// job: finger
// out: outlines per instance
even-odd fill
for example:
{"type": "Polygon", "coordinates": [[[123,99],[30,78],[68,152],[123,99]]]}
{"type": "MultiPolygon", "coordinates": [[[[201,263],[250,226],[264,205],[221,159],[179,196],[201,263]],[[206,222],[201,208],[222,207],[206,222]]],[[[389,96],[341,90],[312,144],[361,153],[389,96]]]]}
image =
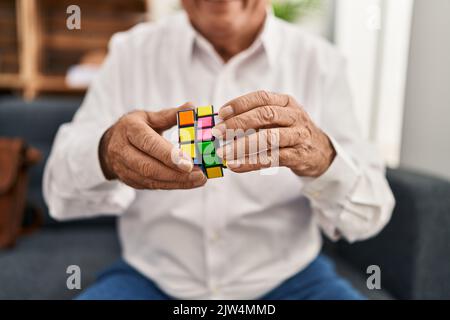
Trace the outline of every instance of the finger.
{"type": "Polygon", "coordinates": [[[124,153],[127,157],[120,160],[123,166],[144,178],[158,181],[177,182],[189,182],[206,179],[203,173],[200,169],[193,169],[190,173],[186,173],[175,170],[168,167],[159,161],[150,157],[141,151],[131,146],[124,153]]]}
{"type": "Polygon", "coordinates": [[[227,168],[236,173],[241,173],[255,171],[267,168],[274,166],[279,166],[275,163],[277,163],[278,156],[269,152],[264,152],[262,153],[245,156],[236,160],[227,161],[227,168]]]}
{"type": "Polygon", "coordinates": [[[174,108],[170,108],[161,110],[157,112],[147,112],[147,120],[149,125],[157,131],[164,131],[169,129],[177,124],[177,112],[181,111],[194,108],[194,106],[191,102],[187,102],[179,107],[174,108]]]}
{"type": "Polygon", "coordinates": [[[291,126],[296,122],[297,114],[297,110],[284,108],[279,106],[266,105],[264,106],[258,107],[251,110],[225,120],[214,127],[213,132],[214,135],[219,138],[223,136],[227,133],[227,130],[236,130],[240,129],[245,130],[256,129],[275,127],[287,127],[291,126]]]}
{"type": "MultiPolygon", "coordinates": [[[[260,153],[259,154],[246,156],[237,160],[227,161],[227,167],[234,172],[241,173],[259,170],[271,167],[278,167],[282,166],[287,167],[292,167],[295,165],[299,165],[298,163],[294,163],[294,161],[298,161],[298,152],[296,149],[288,147],[289,148],[282,148],[276,151],[271,151],[260,153]]],[[[305,166],[307,165],[305,162],[305,166]]]]}
{"type": "Polygon", "coordinates": [[[172,169],[179,170],[186,172],[191,172],[193,167],[192,161],[188,156],[183,154],[180,149],[175,147],[167,140],[152,129],[147,123],[137,121],[130,125],[127,131],[127,137],[129,141],[133,146],[147,154],[147,155],[156,159],[172,169]]]}
{"type": "Polygon", "coordinates": [[[232,100],[225,104],[219,111],[219,117],[224,120],[229,118],[243,113],[255,108],[268,105],[271,105],[283,107],[287,107],[289,104],[291,99],[288,95],[269,92],[262,90],[247,94],[232,100]]]}
{"type": "Polygon", "coordinates": [[[300,142],[302,138],[297,129],[291,128],[273,128],[269,129],[263,129],[249,135],[237,139],[216,150],[218,156],[228,161],[237,159],[254,154],[270,150],[276,150],[280,148],[291,147],[295,146],[300,142]]]}
{"type": "Polygon", "coordinates": [[[186,189],[191,189],[200,187],[204,185],[207,181],[206,176],[203,180],[189,181],[184,182],[166,181],[158,181],[143,177],[131,170],[125,173],[127,175],[119,176],[120,180],[132,187],[136,189],[152,189],[150,190],[159,189],[163,190],[186,189]]]}

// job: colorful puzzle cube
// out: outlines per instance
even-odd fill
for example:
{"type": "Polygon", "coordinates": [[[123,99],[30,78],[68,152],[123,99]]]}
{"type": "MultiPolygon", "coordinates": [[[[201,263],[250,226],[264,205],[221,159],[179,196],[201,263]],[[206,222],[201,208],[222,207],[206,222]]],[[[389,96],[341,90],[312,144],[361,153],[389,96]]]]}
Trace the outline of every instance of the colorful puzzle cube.
{"type": "Polygon", "coordinates": [[[178,132],[180,149],[190,156],[193,160],[194,164],[200,166],[208,179],[223,177],[223,168],[226,167],[223,160],[216,155],[216,150],[218,146],[218,142],[212,134],[212,129],[215,124],[215,115],[213,105],[207,106],[197,107],[196,110],[189,109],[178,112],[178,132]]]}

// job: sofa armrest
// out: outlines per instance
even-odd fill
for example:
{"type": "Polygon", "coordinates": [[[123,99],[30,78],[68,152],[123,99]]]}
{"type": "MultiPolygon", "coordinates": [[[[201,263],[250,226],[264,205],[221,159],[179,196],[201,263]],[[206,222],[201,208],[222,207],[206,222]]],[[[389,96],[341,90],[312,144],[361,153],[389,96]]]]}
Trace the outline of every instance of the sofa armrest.
{"type": "Polygon", "coordinates": [[[405,299],[450,299],[450,182],[429,176],[401,169],[399,170],[388,170],[387,176],[396,200],[396,205],[391,221],[379,235],[372,239],[350,245],[342,242],[337,245],[340,255],[362,270],[366,270],[369,265],[378,265],[381,269],[381,284],[383,288],[387,289],[398,298],[405,299]]]}

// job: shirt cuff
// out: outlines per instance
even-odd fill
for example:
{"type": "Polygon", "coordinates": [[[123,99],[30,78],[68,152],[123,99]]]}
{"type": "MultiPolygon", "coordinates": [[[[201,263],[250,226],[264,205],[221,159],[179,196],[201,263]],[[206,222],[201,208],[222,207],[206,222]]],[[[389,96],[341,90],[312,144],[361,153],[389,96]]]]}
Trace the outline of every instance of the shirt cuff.
{"type": "Polygon", "coordinates": [[[115,181],[110,181],[106,179],[101,168],[98,151],[99,144],[105,130],[96,130],[87,136],[75,146],[71,150],[69,161],[70,169],[73,174],[73,178],[77,189],[82,190],[91,189],[103,184],[115,184],[115,181]]]}
{"type": "Polygon", "coordinates": [[[353,190],[357,183],[360,173],[360,172],[350,157],[334,139],[330,137],[330,140],[336,152],[336,156],[331,165],[324,174],[316,178],[301,178],[304,183],[302,190],[305,196],[307,196],[314,205],[326,210],[327,209],[335,209],[345,204],[346,200],[348,201],[353,190]]]}

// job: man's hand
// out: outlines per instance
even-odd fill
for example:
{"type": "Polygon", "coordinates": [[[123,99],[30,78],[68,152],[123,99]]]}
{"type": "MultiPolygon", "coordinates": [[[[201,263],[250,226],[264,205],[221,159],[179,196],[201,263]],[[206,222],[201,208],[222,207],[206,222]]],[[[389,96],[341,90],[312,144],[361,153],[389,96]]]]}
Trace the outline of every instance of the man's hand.
{"type": "Polygon", "coordinates": [[[327,135],[314,124],[303,108],[291,96],[263,91],[258,91],[237,98],[229,102],[219,110],[219,117],[224,120],[214,128],[213,132],[216,137],[229,137],[230,130],[240,129],[245,131],[251,129],[257,130],[256,132],[237,139],[217,151],[218,155],[227,160],[228,167],[235,172],[247,172],[269,167],[275,163],[279,165],[288,167],[299,176],[317,177],[323,174],[329,167],[336,156],[336,152],[327,135]],[[268,154],[262,162],[260,157],[254,157],[255,145],[257,146],[256,151],[260,153],[264,151],[268,154]],[[260,145],[266,145],[266,150],[260,150],[260,145]]]}
{"type": "Polygon", "coordinates": [[[177,108],[173,108],[156,112],[135,111],[125,115],[104,133],[99,146],[99,156],[102,169],[105,176],[108,180],[118,179],[130,186],[137,189],[187,189],[199,187],[206,183],[206,176],[197,168],[193,168],[192,160],[167,140],[161,136],[162,132],[176,125],[177,121],[176,117],[177,111],[192,107],[189,103],[177,108]]]}

